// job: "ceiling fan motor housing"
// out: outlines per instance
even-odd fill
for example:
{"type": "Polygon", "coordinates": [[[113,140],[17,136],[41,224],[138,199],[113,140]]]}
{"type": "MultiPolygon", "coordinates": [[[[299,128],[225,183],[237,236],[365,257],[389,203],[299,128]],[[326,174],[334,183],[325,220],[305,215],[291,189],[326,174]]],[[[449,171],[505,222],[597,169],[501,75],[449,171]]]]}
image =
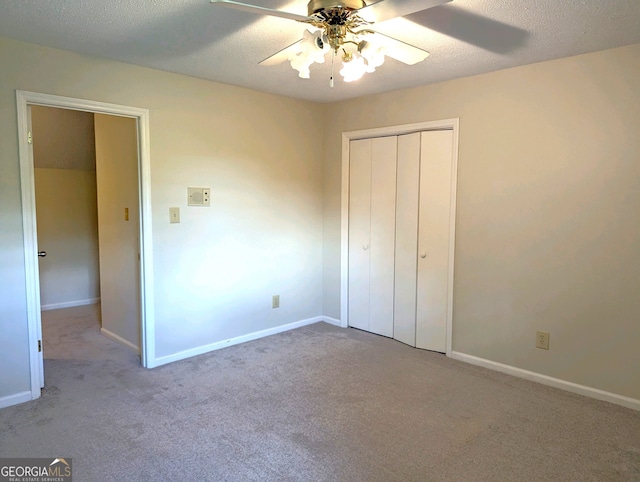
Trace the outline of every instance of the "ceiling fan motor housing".
{"type": "Polygon", "coordinates": [[[352,10],[357,10],[366,6],[365,1],[361,0],[310,0],[308,4],[308,15],[311,16],[316,13],[327,10],[337,9],[352,10]]]}

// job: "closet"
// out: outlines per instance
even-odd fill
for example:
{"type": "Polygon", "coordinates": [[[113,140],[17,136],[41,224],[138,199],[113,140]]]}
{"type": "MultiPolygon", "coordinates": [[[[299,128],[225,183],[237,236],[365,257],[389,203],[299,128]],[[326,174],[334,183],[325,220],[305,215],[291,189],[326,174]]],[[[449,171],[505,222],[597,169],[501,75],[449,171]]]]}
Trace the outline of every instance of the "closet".
{"type": "Polygon", "coordinates": [[[453,156],[453,132],[449,130],[434,130],[403,135],[353,140],[349,143],[348,307],[349,326],[394,338],[411,346],[442,352],[446,351],[450,280],[453,252],[451,240],[453,156]]]}

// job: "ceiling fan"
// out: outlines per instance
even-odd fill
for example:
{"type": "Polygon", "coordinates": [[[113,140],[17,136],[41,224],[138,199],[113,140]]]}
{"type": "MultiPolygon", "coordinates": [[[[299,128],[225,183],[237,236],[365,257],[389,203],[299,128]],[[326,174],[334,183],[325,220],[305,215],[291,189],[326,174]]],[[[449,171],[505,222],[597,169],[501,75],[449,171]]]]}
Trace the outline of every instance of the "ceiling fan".
{"type": "Polygon", "coordinates": [[[257,14],[273,16],[304,23],[310,25],[311,29],[305,29],[302,39],[260,62],[261,65],[274,65],[287,60],[291,62],[291,66],[298,71],[301,78],[309,78],[311,63],[324,63],[326,54],[331,52],[332,68],[329,86],[333,87],[333,62],[339,55],[343,65],[340,72],[345,82],[355,81],[368,72],[372,72],[384,62],[385,55],[409,65],[413,65],[426,59],[429,53],[423,49],[379,33],[370,28],[373,24],[421,11],[450,2],[451,0],[380,0],[367,3],[363,0],[309,0],[307,7],[307,16],[229,0],[210,0],[212,4],[257,14]]]}

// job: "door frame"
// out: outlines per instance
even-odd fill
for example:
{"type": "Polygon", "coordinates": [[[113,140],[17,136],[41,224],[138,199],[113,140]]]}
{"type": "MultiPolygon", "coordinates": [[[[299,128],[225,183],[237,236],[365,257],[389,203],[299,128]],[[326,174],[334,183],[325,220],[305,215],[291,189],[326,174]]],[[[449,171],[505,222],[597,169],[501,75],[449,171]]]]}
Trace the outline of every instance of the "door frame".
{"type": "Polygon", "coordinates": [[[149,111],[145,109],[101,102],[26,91],[16,90],[21,189],[28,329],[32,399],[39,398],[41,393],[41,380],[44,375],[41,370],[42,354],[37,350],[42,330],[40,310],[39,271],[37,252],[37,228],[33,156],[29,144],[29,106],[35,105],[127,117],[136,119],[138,143],[139,202],[140,230],[140,271],[141,345],[140,350],[142,366],[148,368],[155,366],[155,339],[152,244],[149,128],[149,111]]]}
{"type": "Polygon", "coordinates": [[[390,136],[395,136],[433,130],[452,130],[453,136],[451,195],[449,247],[450,256],[449,261],[449,279],[447,307],[446,355],[451,357],[452,347],[453,307],[453,296],[456,206],[459,129],[459,118],[448,119],[354,131],[342,132],[341,220],[341,295],[340,299],[341,327],[348,327],[348,281],[349,277],[348,262],[349,254],[348,250],[349,206],[350,140],[390,136]]]}

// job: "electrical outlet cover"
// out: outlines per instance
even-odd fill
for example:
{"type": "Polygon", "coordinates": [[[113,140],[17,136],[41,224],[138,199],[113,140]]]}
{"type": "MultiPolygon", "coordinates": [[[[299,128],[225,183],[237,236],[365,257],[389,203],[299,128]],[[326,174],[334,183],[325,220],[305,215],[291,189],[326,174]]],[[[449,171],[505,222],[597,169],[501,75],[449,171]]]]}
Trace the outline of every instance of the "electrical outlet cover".
{"type": "Polygon", "coordinates": [[[545,349],[545,350],[549,350],[549,340],[550,336],[549,332],[537,331],[536,334],[536,348],[545,349]]]}

